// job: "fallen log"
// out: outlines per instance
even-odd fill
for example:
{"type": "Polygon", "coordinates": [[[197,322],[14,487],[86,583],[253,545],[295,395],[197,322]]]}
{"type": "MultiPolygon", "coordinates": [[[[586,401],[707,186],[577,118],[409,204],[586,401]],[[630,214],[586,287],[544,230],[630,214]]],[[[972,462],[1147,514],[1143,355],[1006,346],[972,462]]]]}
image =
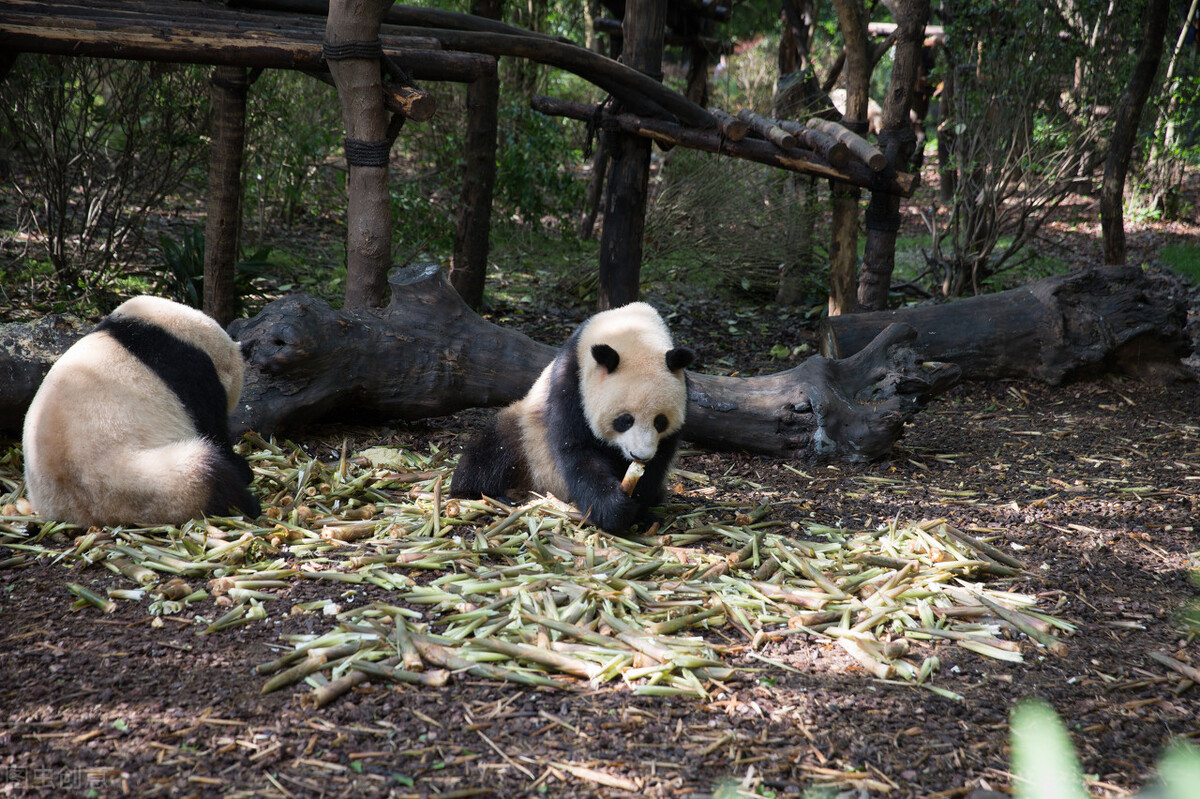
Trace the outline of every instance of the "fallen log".
{"type": "MultiPolygon", "coordinates": [[[[393,271],[391,304],[387,308],[340,312],[311,297],[290,297],[271,303],[254,319],[235,322],[229,331],[249,349],[247,380],[235,424],[267,434],[333,415],[367,414],[378,419],[411,419],[448,414],[467,408],[504,405],[522,396],[557,350],[480,318],[459,298],[435,264],[393,271]]],[[[814,462],[829,460],[869,460],[885,454],[901,433],[905,421],[957,379],[957,367],[925,363],[905,345],[916,332],[896,325],[855,357],[837,362],[818,356],[788,371],[763,377],[739,378],[689,373],[689,410],[683,438],[714,449],[739,449],[814,462]]]]}
{"type": "MultiPolygon", "coordinates": [[[[233,421],[237,431],[253,429],[265,434],[295,429],[319,419],[408,420],[444,415],[468,408],[504,405],[522,396],[557,350],[482,319],[463,302],[435,263],[392,271],[392,302],[387,308],[336,311],[323,301],[307,296],[292,296],[272,302],[256,317],[230,324],[230,335],[244,343],[248,364],[244,392],[233,421]]],[[[897,324],[887,329],[860,353],[841,361],[814,356],[793,369],[767,376],[743,378],[689,373],[689,416],[683,434],[686,440],[712,449],[749,451],[808,462],[873,460],[887,453],[910,417],[959,378],[957,366],[928,363],[908,346],[917,332],[897,324]]],[[[0,428],[15,429],[51,359],[28,364],[21,398],[0,397],[0,428]]]]}
{"type": "Polygon", "coordinates": [[[960,365],[964,379],[1033,378],[1051,385],[1114,370],[1157,383],[1184,375],[1180,360],[1191,348],[1185,334],[1186,310],[1183,302],[1158,289],[1142,270],[1132,266],[1090,268],[1052,276],[1024,287],[935,305],[912,306],[895,310],[828,317],[820,328],[821,354],[831,358],[845,357],[867,346],[878,333],[895,322],[910,325],[918,331],[914,347],[932,360],[960,365]]]}
{"type": "Polygon", "coordinates": [[[0,430],[20,431],[26,411],[50,366],[72,344],[91,328],[72,316],[51,315],[30,323],[13,323],[0,326],[0,430]]]}

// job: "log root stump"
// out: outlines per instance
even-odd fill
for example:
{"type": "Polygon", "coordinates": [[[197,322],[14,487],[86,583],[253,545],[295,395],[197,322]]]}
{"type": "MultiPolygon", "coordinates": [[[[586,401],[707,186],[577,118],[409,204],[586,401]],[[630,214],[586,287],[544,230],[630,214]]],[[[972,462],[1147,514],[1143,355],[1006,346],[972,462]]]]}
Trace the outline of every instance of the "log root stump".
{"type": "MultiPolygon", "coordinates": [[[[256,318],[231,324],[230,334],[246,348],[248,367],[242,401],[234,416],[235,428],[269,434],[322,418],[416,419],[452,413],[467,408],[505,405],[521,397],[558,350],[482,319],[459,298],[436,264],[394,270],[389,278],[393,294],[388,308],[335,311],[325,302],[308,297],[290,297],[270,303],[256,318]]],[[[842,361],[815,356],[791,370],[762,377],[738,378],[689,373],[689,416],[682,437],[710,449],[741,450],[814,462],[837,460],[862,461],[884,456],[902,432],[904,422],[959,378],[958,366],[924,362],[909,346],[917,334],[912,328],[898,324],[885,330],[861,352],[842,361]]]]}
{"type": "Polygon", "coordinates": [[[36,321],[0,325],[0,430],[20,431],[24,415],[44,377],[50,367],[66,349],[91,329],[76,317],[67,315],[49,315],[36,321]]]}
{"type": "Polygon", "coordinates": [[[1179,362],[1192,349],[1185,332],[1186,304],[1137,267],[1114,266],[1083,269],[1052,276],[1020,288],[939,304],[906,307],[897,310],[835,316],[821,322],[822,355],[835,358],[859,351],[890,323],[906,323],[920,331],[914,346],[930,359],[960,365],[964,379],[983,380],[1028,377],[1053,385],[1110,371],[1122,372],[1150,382],[1160,383],[1191,376],[1179,362]]]}

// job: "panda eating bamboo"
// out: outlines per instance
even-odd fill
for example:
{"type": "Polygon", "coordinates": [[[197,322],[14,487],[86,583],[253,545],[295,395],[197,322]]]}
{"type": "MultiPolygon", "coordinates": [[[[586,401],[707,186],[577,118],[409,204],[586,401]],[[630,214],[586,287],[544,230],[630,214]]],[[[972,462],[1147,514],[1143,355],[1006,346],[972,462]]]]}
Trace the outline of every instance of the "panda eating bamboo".
{"type": "Polygon", "coordinates": [[[552,494],[575,505],[593,524],[610,533],[626,533],[635,523],[645,530],[655,519],[650,508],[663,500],[667,474],[676,453],[688,403],[685,370],[694,360],[692,351],[674,346],[668,328],[656,310],[646,303],[635,303],[594,315],[578,327],[524,398],[501,410],[487,429],[467,445],[453,476],[451,495],[464,498],[490,497],[504,499],[512,491],[526,490],[552,494]],[[644,464],[644,474],[630,493],[622,490],[622,480],[632,463],[644,464]]]}

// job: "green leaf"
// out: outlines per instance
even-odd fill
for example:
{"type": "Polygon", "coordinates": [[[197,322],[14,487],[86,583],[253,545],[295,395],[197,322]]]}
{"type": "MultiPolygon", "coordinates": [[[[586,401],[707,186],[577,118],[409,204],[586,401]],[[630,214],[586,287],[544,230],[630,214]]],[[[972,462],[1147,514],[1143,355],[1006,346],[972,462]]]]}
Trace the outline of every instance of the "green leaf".
{"type": "Polygon", "coordinates": [[[1013,770],[1017,778],[1015,785],[1017,799],[1088,799],[1088,794],[1083,787],[1081,770],[1070,738],[1062,722],[1052,708],[1040,700],[1026,699],[1017,704],[1012,713],[1012,750],[1013,770]]]}

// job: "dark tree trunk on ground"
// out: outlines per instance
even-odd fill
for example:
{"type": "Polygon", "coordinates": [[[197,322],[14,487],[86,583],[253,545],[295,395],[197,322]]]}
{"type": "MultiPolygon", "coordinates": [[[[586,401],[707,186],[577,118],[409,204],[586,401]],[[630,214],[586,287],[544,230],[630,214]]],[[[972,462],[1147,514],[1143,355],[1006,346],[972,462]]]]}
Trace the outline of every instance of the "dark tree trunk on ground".
{"type": "MultiPolygon", "coordinates": [[[[898,24],[894,58],[888,92],[884,102],[882,128],[877,137],[887,159],[887,170],[906,170],[916,143],[916,136],[910,124],[909,114],[921,61],[924,30],[930,11],[929,0],[896,0],[891,7],[898,24]]],[[[894,269],[896,238],[901,224],[899,196],[873,191],[865,217],[867,236],[862,267],[859,275],[857,305],[859,310],[876,311],[886,309],[891,276],[894,269]]]]}
{"type": "MultiPolygon", "coordinates": [[[[651,144],[646,138],[612,132],[605,136],[610,162],[606,180],[608,187],[599,260],[599,309],[618,307],[638,299],[651,144]]],[[[660,81],[666,6],[665,0],[628,0],[623,21],[623,62],[660,81]]]]}
{"type": "MultiPolygon", "coordinates": [[[[856,290],[858,258],[857,249],[860,190],[831,184],[832,203],[830,265],[829,316],[835,316],[853,311],[857,304],[856,290]]],[[[846,101],[842,124],[855,133],[865,136],[868,130],[868,91],[871,69],[867,29],[867,13],[861,0],[833,0],[844,42],[846,101]]]]}
{"type": "Polygon", "coordinates": [[[1162,53],[1169,6],[1168,0],[1149,0],[1145,8],[1141,48],[1131,77],[1123,92],[1116,114],[1109,150],[1106,160],[1100,197],[1101,225],[1104,243],[1104,259],[1106,264],[1124,264],[1126,255],[1125,238],[1123,226],[1123,196],[1126,177],[1144,104],[1152,88],[1162,53]]]}
{"type": "Polygon", "coordinates": [[[245,134],[246,97],[249,88],[248,71],[243,67],[215,67],[212,74],[211,151],[210,157],[205,238],[203,296],[203,310],[224,327],[234,319],[237,298],[235,284],[240,235],[242,182],[241,175],[245,134]]]}
{"type": "MultiPolygon", "coordinates": [[[[470,407],[503,405],[521,397],[558,350],[483,320],[464,305],[434,264],[393,272],[392,304],[385,310],[334,311],[318,299],[296,297],[275,301],[253,320],[234,322],[230,334],[247,344],[250,365],[237,423],[264,433],[293,427],[337,411],[354,410],[358,419],[364,411],[385,418],[411,419],[450,413],[470,407]]],[[[901,432],[904,421],[957,379],[957,367],[925,366],[904,344],[916,335],[910,328],[896,325],[854,358],[834,362],[818,356],[791,370],[766,377],[734,378],[689,373],[690,404],[684,438],[715,449],[740,449],[812,461],[869,459],[885,454],[901,432]]]]}
{"type": "Polygon", "coordinates": [[[20,431],[24,415],[47,371],[62,353],[90,329],[73,316],[49,316],[32,323],[14,323],[0,326],[0,430],[20,431]]]}
{"type": "MultiPolygon", "coordinates": [[[[851,459],[880,456],[899,433],[899,425],[962,373],[975,377],[1028,377],[1054,383],[1108,368],[1125,368],[1150,379],[1172,374],[1189,344],[1181,332],[1186,311],[1137,268],[1105,267],[1050,278],[1023,289],[900,312],[845,315],[827,320],[822,336],[853,358],[814,357],[794,369],[763,377],[743,378],[690,374],[690,407],[685,439],[717,449],[738,449],[806,459],[851,459]]],[[[326,416],[409,420],[452,413],[465,408],[504,405],[522,396],[556,350],[486,321],[469,309],[434,264],[393,271],[391,304],[386,308],[336,311],[323,301],[300,296],[276,300],[254,319],[234,321],[230,334],[247,344],[249,367],[237,423],[264,433],[285,431],[326,416]]],[[[0,325],[0,429],[19,429],[24,412],[51,362],[87,330],[76,322],[50,316],[34,324],[0,325]]]]}
{"type": "MultiPolygon", "coordinates": [[[[376,152],[388,139],[378,58],[353,57],[328,60],[328,66],[336,85],[348,142],[347,269],[345,304],[347,308],[376,307],[385,301],[386,277],[391,257],[391,224],[387,156],[376,152]],[[355,141],[368,148],[371,152],[356,153],[355,141]]],[[[392,4],[391,0],[330,0],[326,44],[334,46],[378,41],[383,16],[392,4]]]]}
{"type": "MultiPolygon", "coordinates": [[[[492,201],[496,175],[496,158],[499,94],[499,75],[492,75],[472,81],[467,90],[467,112],[466,155],[450,277],[455,288],[472,308],[481,307],[486,278],[492,201]]],[[[503,0],[474,0],[471,13],[484,18],[499,19],[503,0]]]]}
{"type": "Polygon", "coordinates": [[[1154,381],[1179,375],[1179,361],[1190,349],[1183,331],[1187,314],[1182,302],[1170,298],[1165,290],[1158,290],[1142,270],[1129,267],[1103,267],[1057,275],[1017,289],[935,305],[906,307],[898,310],[833,317],[821,323],[822,353],[830,357],[844,357],[867,345],[882,330],[894,323],[905,323],[920,331],[913,348],[932,360],[958,364],[965,379],[1033,378],[1054,385],[1075,378],[1114,369],[1154,381]]]}

